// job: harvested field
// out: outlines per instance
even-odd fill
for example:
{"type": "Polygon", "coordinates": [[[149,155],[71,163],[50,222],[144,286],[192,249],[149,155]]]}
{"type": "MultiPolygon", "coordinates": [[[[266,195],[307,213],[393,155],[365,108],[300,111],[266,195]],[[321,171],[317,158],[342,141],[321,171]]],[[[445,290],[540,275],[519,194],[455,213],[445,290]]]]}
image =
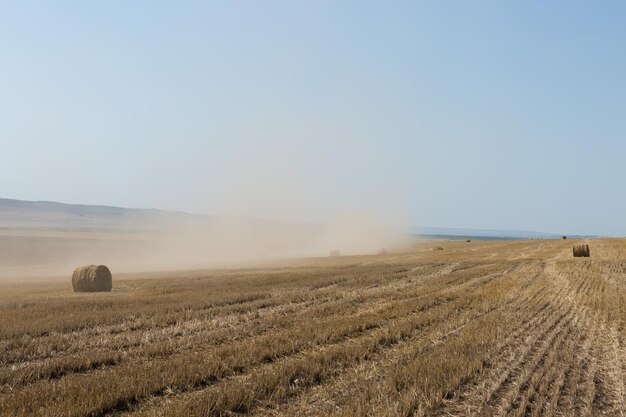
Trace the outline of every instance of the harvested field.
{"type": "Polygon", "coordinates": [[[1,284],[0,289],[0,416],[40,416],[296,416],[564,416],[625,415],[626,390],[626,239],[557,240],[437,242],[444,250],[432,250],[433,242],[418,244],[406,253],[304,260],[266,268],[168,274],[148,278],[119,276],[111,293],[73,293],[69,280],[57,283],[1,284]],[[572,244],[590,243],[593,258],[572,258],[572,244]]]}

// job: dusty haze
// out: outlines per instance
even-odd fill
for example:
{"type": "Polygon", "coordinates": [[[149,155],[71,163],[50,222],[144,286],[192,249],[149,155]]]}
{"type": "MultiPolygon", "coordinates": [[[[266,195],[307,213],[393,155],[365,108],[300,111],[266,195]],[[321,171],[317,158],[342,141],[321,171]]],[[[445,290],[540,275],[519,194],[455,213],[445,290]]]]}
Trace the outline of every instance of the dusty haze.
{"type": "MultiPolygon", "coordinates": [[[[287,258],[329,256],[331,250],[338,250],[343,255],[374,254],[384,249],[390,251],[405,244],[407,226],[404,220],[401,181],[369,184],[366,188],[356,189],[349,185],[355,172],[345,170],[346,160],[359,154],[358,139],[353,138],[351,147],[325,148],[317,142],[313,131],[303,135],[302,140],[295,144],[288,140],[287,128],[276,129],[270,126],[265,133],[258,132],[258,140],[226,159],[219,176],[191,178],[179,188],[193,191],[192,203],[209,215],[198,215],[157,210],[133,210],[94,206],[68,206],[43,203],[22,203],[6,199],[0,206],[0,276],[5,278],[31,276],[67,275],[78,265],[87,263],[106,264],[115,272],[133,272],[169,269],[191,269],[248,265],[256,262],[287,258]]],[[[163,207],[175,206],[175,196],[162,195],[163,207]]],[[[338,128],[337,135],[349,135],[338,128]]]]}
{"type": "Polygon", "coordinates": [[[192,215],[175,212],[64,205],[49,206],[45,203],[8,204],[4,199],[0,204],[0,278],[4,280],[68,276],[76,266],[84,264],[107,264],[114,273],[247,266],[288,258],[329,256],[330,251],[338,250],[343,255],[375,254],[382,250],[392,251],[402,246],[408,239],[401,226],[371,211],[361,210],[344,211],[331,218],[325,223],[301,222],[293,220],[265,219],[242,215],[192,215]]]}

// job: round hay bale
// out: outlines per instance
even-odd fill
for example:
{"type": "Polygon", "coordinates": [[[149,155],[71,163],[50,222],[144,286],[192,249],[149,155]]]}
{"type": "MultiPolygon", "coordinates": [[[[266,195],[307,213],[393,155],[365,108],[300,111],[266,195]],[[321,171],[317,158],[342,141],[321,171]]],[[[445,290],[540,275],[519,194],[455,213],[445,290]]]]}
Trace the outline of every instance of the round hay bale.
{"type": "Polygon", "coordinates": [[[333,257],[339,257],[340,255],[340,250],[330,250],[330,256],[333,257]]]}
{"type": "Polygon", "coordinates": [[[574,245],[573,248],[573,256],[576,257],[590,257],[590,253],[589,246],[586,244],[582,244],[580,245],[574,245]]]}
{"type": "Polygon", "coordinates": [[[112,276],[110,270],[104,265],[87,265],[75,269],[72,278],[72,285],[75,292],[109,292],[112,288],[112,276]]]}

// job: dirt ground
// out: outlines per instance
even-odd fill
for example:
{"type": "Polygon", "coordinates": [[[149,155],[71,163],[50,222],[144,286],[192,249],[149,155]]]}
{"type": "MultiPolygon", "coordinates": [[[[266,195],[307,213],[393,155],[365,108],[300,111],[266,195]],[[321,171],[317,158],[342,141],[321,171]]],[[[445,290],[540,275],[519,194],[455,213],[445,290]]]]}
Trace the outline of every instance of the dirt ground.
{"type": "Polygon", "coordinates": [[[303,259],[250,268],[124,275],[115,274],[112,293],[74,294],[68,279],[0,284],[0,415],[5,416],[381,416],[622,416],[626,414],[626,239],[491,241],[436,241],[416,243],[408,250],[384,255],[303,259]],[[592,258],[572,258],[572,244],[589,243],[592,258]]]}

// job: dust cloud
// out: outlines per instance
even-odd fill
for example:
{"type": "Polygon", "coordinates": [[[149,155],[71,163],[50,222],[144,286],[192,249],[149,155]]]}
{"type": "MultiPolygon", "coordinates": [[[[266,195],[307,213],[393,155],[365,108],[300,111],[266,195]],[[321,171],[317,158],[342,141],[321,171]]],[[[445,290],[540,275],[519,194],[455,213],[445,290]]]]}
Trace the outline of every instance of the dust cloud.
{"type": "Polygon", "coordinates": [[[407,243],[408,239],[401,231],[367,214],[353,213],[339,216],[324,224],[271,220],[240,216],[207,216],[178,223],[155,221],[153,230],[138,232],[53,232],[39,231],[26,234],[21,232],[4,232],[0,234],[0,280],[70,276],[75,267],[86,264],[105,264],[115,273],[243,267],[259,265],[292,258],[313,257],[328,257],[333,250],[343,255],[376,254],[382,251],[394,251],[407,243]]]}
{"type": "MultiPolygon", "coordinates": [[[[377,181],[378,174],[375,161],[362,167],[363,172],[345,172],[345,158],[359,157],[357,144],[353,143],[347,148],[323,149],[311,138],[294,146],[289,141],[264,140],[242,152],[234,153],[218,174],[207,180],[192,179],[185,186],[194,191],[188,198],[191,204],[210,215],[196,215],[158,211],[135,212],[131,215],[117,212],[109,217],[104,209],[93,215],[82,214],[80,226],[75,227],[71,216],[60,223],[58,212],[49,215],[57,221],[34,231],[0,232],[0,277],[6,279],[29,276],[40,277],[52,275],[68,276],[76,266],[84,264],[107,264],[114,273],[249,266],[268,261],[305,257],[328,257],[332,250],[344,255],[375,254],[400,248],[408,242],[401,197],[401,181],[377,181]],[[354,188],[353,175],[360,175],[366,187],[354,188]]],[[[46,213],[37,213],[45,221],[46,213]]]]}

